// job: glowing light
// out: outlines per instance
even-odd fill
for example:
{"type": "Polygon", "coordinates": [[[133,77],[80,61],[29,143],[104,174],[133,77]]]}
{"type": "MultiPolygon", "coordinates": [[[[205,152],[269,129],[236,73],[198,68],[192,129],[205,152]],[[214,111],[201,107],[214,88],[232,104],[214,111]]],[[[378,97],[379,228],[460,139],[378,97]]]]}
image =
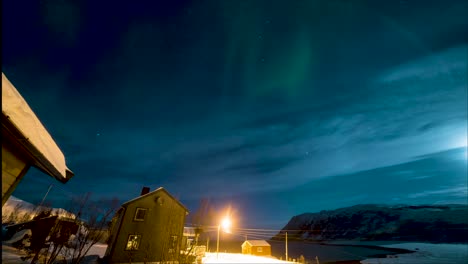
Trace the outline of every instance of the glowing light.
{"type": "Polygon", "coordinates": [[[232,224],[231,220],[227,217],[225,217],[221,222],[221,226],[224,232],[230,233],[230,228],[232,224]]]}
{"type": "Polygon", "coordinates": [[[461,155],[461,159],[463,160],[467,160],[468,158],[468,142],[467,133],[465,132],[466,133],[461,133],[461,136],[455,137],[453,139],[453,143],[455,148],[463,148],[461,155]]]}
{"type": "Polygon", "coordinates": [[[462,147],[466,147],[468,146],[468,142],[467,135],[462,136],[459,140],[459,143],[458,144],[462,147]]]}

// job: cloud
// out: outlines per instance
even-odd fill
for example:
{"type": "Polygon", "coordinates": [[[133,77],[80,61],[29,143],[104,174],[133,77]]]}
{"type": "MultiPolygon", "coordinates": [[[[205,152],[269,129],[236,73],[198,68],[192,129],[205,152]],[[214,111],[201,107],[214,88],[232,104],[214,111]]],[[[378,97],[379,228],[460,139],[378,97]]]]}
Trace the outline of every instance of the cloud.
{"type": "Polygon", "coordinates": [[[432,175],[424,175],[420,176],[412,177],[408,180],[421,180],[426,179],[434,176],[432,175]]]}
{"type": "Polygon", "coordinates": [[[338,108],[332,111],[322,107],[321,111],[309,110],[286,112],[282,115],[259,119],[259,127],[288,127],[289,133],[301,136],[292,139],[291,144],[296,144],[299,149],[308,149],[311,154],[316,150],[322,157],[312,156],[317,162],[307,159],[302,160],[301,164],[292,164],[292,175],[302,175],[304,180],[308,178],[306,171],[314,172],[315,177],[330,176],[336,173],[356,171],[405,162],[425,153],[430,153],[461,146],[449,138],[461,138],[466,137],[467,104],[466,99],[467,88],[466,71],[466,47],[457,47],[409,63],[386,71],[374,82],[369,84],[373,91],[368,99],[348,103],[345,108],[338,108]],[[450,65],[442,70],[438,70],[438,63],[450,65]],[[432,74],[421,74],[431,70],[432,74]]]}
{"type": "Polygon", "coordinates": [[[293,163],[301,159],[300,157],[281,157],[274,159],[262,159],[262,161],[233,165],[223,169],[234,173],[245,174],[259,173],[257,174],[266,174],[274,172],[284,168],[293,163]]]}
{"type": "MultiPolygon", "coordinates": [[[[207,194],[222,195],[231,192],[216,186],[230,186],[233,192],[253,192],[293,188],[313,180],[408,162],[422,155],[459,146],[449,138],[466,136],[466,101],[463,96],[466,92],[466,77],[458,76],[459,72],[466,70],[466,63],[461,61],[465,52],[463,47],[443,51],[433,56],[424,57],[386,71],[369,83],[370,97],[347,102],[334,108],[332,103],[314,106],[299,105],[283,109],[273,109],[249,116],[225,117],[228,122],[220,123],[221,116],[214,116],[198,125],[199,132],[185,140],[175,141],[154,152],[153,160],[142,155],[138,158],[123,162],[129,166],[122,170],[142,174],[148,171],[163,175],[155,177],[164,183],[173,184],[183,182],[200,186],[206,181],[207,194]],[[432,69],[434,64],[441,61],[451,65],[444,71],[416,76],[427,68],[432,69]]],[[[132,153],[137,157],[143,146],[141,137],[128,139],[125,144],[135,142],[134,146],[119,148],[119,141],[114,145],[115,152],[123,156],[132,153]]],[[[149,138],[150,145],[155,145],[155,141],[149,138]]]]}
{"type": "MultiPolygon", "coordinates": [[[[407,162],[423,155],[458,146],[449,138],[466,136],[466,90],[466,78],[458,74],[467,68],[463,60],[464,47],[451,49],[386,70],[360,90],[368,90],[368,97],[358,98],[342,94],[327,99],[326,103],[314,104],[289,104],[284,108],[266,104],[264,109],[248,114],[224,112],[207,116],[196,122],[180,122],[171,129],[164,123],[151,123],[146,127],[133,126],[134,122],[121,126],[113,121],[105,126],[105,130],[99,129],[99,119],[95,119],[90,127],[81,127],[83,122],[69,123],[68,131],[80,131],[80,136],[60,139],[68,158],[79,170],[74,172],[83,179],[90,179],[102,175],[122,180],[132,176],[135,187],[139,181],[148,184],[169,186],[175,190],[186,190],[196,187],[203,189],[206,195],[223,196],[232,193],[244,193],[291,189],[314,180],[407,162]],[[432,65],[443,61],[451,66],[440,72],[432,65]],[[428,67],[433,73],[419,76],[428,67]],[[218,186],[230,186],[225,189],[218,186]]],[[[194,197],[200,194],[189,194],[194,197]]]]}
{"type": "Polygon", "coordinates": [[[419,198],[429,197],[434,196],[453,197],[466,198],[468,194],[468,189],[466,185],[460,185],[458,186],[445,188],[441,189],[431,190],[421,192],[408,195],[408,198],[412,199],[419,198]]]}

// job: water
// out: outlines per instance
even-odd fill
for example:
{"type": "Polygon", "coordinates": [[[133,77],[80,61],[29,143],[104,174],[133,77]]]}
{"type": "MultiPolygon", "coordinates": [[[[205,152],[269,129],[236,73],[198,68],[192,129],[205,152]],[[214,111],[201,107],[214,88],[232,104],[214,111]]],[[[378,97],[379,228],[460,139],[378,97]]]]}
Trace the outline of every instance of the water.
{"type": "MultiPolygon", "coordinates": [[[[291,258],[298,259],[302,254],[308,262],[315,264],[315,258],[317,257],[321,264],[329,262],[353,260],[361,260],[374,257],[385,257],[386,255],[397,254],[401,254],[410,251],[395,249],[386,249],[378,246],[378,245],[391,244],[391,242],[362,242],[350,241],[337,242],[340,244],[322,244],[306,242],[290,241],[288,244],[288,256],[291,258]]],[[[241,252],[241,245],[244,241],[220,241],[220,252],[239,253],[241,252]]],[[[284,241],[267,241],[271,244],[272,250],[272,255],[279,259],[285,259],[285,245],[284,241]]],[[[213,252],[216,251],[216,242],[212,240],[209,250],[213,252]]]]}
{"type": "MultiPolygon", "coordinates": [[[[314,260],[317,256],[321,263],[337,261],[354,260],[361,260],[372,257],[385,257],[386,255],[395,254],[395,251],[375,246],[371,246],[363,245],[359,246],[345,245],[326,245],[314,243],[300,242],[288,242],[288,257],[297,259],[300,255],[304,256],[306,260],[314,260]]],[[[283,257],[284,259],[285,246],[284,242],[270,242],[273,254],[276,258],[283,257]]],[[[399,251],[399,253],[403,253],[403,251],[399,251]]]]}

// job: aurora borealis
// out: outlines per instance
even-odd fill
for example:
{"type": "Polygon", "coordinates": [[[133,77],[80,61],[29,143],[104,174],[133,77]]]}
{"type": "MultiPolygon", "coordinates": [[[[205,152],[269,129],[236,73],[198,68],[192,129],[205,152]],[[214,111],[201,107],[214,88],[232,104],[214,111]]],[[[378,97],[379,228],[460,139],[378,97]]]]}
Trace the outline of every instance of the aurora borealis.
{"type": "MultiPolygon", "coordinates": [[[[417,1],[138,1],[63,1],[7,1],[3,3],[2,70],[27,101],[62,149],[75,177],[68,183],[52,189],[47,201],[58,206],[71,196],[90,191],[97,198],[118,198],[125,201],[139,194],[141,187],[165,187],[193,211],[201,198],[209,198],[219,209],[229,203],[236,208],[243,226],[280,227],[293,215],[361,203],[466,203],[467,74],[468,23],[465,16],[468,5],[465,1],[427,1],[423,4],[417,1]]],[[[13,195],[35,203],[41,200],[52,180],[31,169],[13,195]]]]}

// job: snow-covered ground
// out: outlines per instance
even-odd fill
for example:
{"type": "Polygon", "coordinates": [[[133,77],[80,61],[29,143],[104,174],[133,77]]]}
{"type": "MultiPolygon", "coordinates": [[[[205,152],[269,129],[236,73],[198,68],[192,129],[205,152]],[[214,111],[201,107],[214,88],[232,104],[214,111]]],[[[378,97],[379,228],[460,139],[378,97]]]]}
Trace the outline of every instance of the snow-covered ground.
{"type": "MultiPolygon", "coordinates": [[[[11,264],[26,264],[30,263],[30,259],[28,260],[21,260],[21,256],[22,257],[27,255],[25,251],[17,249],[11,246],[11,244],[4,241],[2,244],[2,263],[11,264]]],[[[82,264],[93,264],[97,263],[98,256],[103,257],[107,248],[107,244],[97,243],[91,248],[82,262],[82,264]]]]}
{"type": "Polygon", "coordinates": [[[241,253],[219,253],[219,256],[217,256],[217,253],[209,253],[207,252],[205,257],[203,259],[203,263],[207,264],[210,263],[294,263],[292,262],[288,262],[280,260],[273,258],[256,256],[240,254],[241,253]]]}
{"type": "Polygon", "coordinates": [[[400,244],[382,245],[383,247],[402,248],[402,249],[415,250],[416,252],[408,254],[400,254],[393,256],[390,258],[379,258],[369,259],[361,261],[362,264],[372,264],[376,263],[383,264],[406,263],[411,264],[467,264],[468,262],[468,244],[440,244],[418,243],[402,243],[400,244]]]}
{"type": "Polygon", "coordinates": [[[103,257],[104,257],[107,247],[107,244],[99,243],[96,244],[92,246],[94,247],[91,247],[87,254],[88,256],[91,255],[97,255],[102,258],[103,257]]]}
{"type": "Polygon", "coordinates": [[[2,244],[2,263],[13,264],[29,264],[30,262],[31,261],[24,260],[24,261],[19,258],[26,255],[23,251],[19,251],[19,250],[13,247],[8,245],[2,244]]]}
{"type": "MultiPolygon", "coordinates": [[[[412,250],[416,250],[415,253],[395,255],[393,258],[381,258],[369,259],[361,261],[362,264],[372,264],[376,263],[383,264],[436,264],[464,264],[468,263],[468,245],[464,244],[439,244],[417,243],[402,243],[398,244],[385,245],[385,247],[400,248],[412,250]]],[[[230,253],[219,253],[219,259],[216,253],[207,253],[202,262],[206,264],[213,263],[292,263],[272,258],[230,253]]],[[[21,260],[20,257],[27,255],[22,251],[20,251],[4,243],[2,246],[2,263],[13,264],[26,264],[30,262],[21,260]]],[[[105,244],[98,243],[91,248],[87,255],[88,257],[84,260],[85,264],[91,264],[96,263],[97,256],[103,257],[107,247],[105,244]]]]}
{"type": "MultiPolygon", "coordinates": [[[[266,257],[260,257],[248,255],[225,253],[219,253],[219,257],[218,259],[216,253],[206,253],[206,255],[203,259],[203,263],[293,263],[266,257]]],[[[25,264],[30,262],[21,260],[20,257],[27,255],[22,251],[20,251],[6,244],[2,244],[2,263],[13,264],[25,264]]],[[[89,257],[84,261],[89,264],[94,263],[98,256],[103,257],[106,251],[107,245],[98,243],[91,248],[87,255],[89,257]]]]}

